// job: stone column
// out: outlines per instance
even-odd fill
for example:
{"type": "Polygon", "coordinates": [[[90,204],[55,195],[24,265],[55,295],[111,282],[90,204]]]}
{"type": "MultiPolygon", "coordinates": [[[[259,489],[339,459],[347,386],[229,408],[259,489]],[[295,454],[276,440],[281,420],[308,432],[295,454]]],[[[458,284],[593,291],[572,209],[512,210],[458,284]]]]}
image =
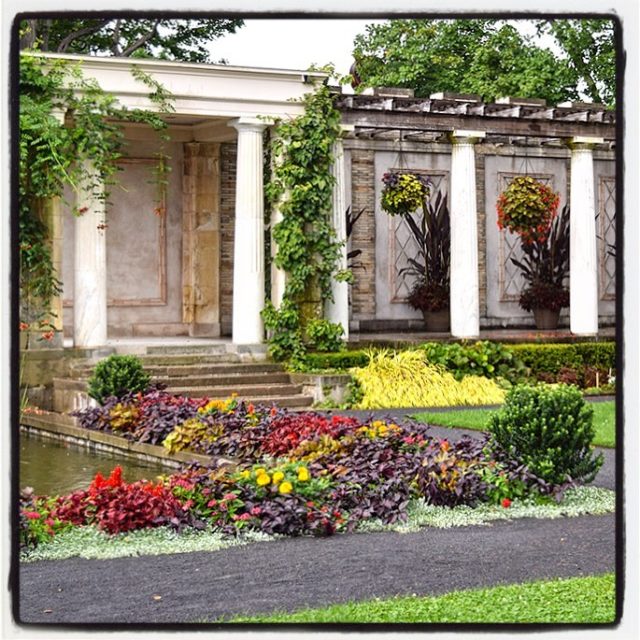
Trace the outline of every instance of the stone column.
{"type": "Polygon", "coordinates": [[[232,339],[234,344],[253,344],[262,343],[264,339],[263,321],[260,314],[264,307],[264,292],[265,278],[264,255],[263,152],[262,134],[267,124],[257,119],[251,118],[240,118],[231,124],[238,132],[237,155],[236,195],[234,250],[232,339]]]}
{"type": "Polygon", "coordinates": [[[80,187],[77,197],[78,214],[75,221],[74,279],[75,277],[73,314],[74,320],[74,347],[95,347],[105,345],[107,338],[107,276],[106,253],[106,214],[104,201],[101,197],[103,193],[102,177],[94,170],[92,165],[88,163],[86,167],[90,177],[80,187]]]}
{"type": "Polygon", "coordinates": [[[477,202],[476,188],[474,144],[485,137],[485,132],[457,130],[452,133],[452,151],[449,201],[451,233],[450,301],[451,323],[451,333],[455,338],[475,338],[479,336],[479,280],[478,257],[477,202]]]}
{"type": "Polygon", "coordinates": [[[598,331],[598,267],[596,239],[594,170],[592,149],[595,144],[603,142],[603,138],[573,137],[569,143],[571,150],[570,224],[570,331],[577,335],[596,335],[598,331]]]}
{"type": "MultiPolygon", "coordinates": [[[[336,266],[338,271],[347,269],[347,245],[346,212],[346,194],[344,154],[343,143],[340,138],[334,145],[334,162],[332,166],[332,173],[336,181],[333,189],[332,212],[332,225],[336,234],[336,240],[342,243],[339,260],[336,266]]],[[[332,283],[332,289],[333,301],[327,301],[326,310],[327,317],[331,322],[341,324],[344,330],[343,338],[348,341],[349,333],[349,283],[342,281],[338,281],[333,278],[332,283]]]]}

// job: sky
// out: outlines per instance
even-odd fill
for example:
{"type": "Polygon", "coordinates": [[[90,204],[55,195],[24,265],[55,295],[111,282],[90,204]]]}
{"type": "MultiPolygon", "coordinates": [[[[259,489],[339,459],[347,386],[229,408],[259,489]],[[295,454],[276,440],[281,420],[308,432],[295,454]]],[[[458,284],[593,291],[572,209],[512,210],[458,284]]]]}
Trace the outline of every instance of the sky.
{"type": "Polygon", "coordinates": [[[324,19],[310,18],[301,20],[245,19],[245,25],[234,34],[227,35],[213,42],[210,48],[212,60],[226,59],[228,64],[236,66],[252,66],[306,70],[311,64],[324,65],[332,62],[338,75],[346,75],[353,61],[351,54],[354,39],[357,34],[365,32],[365,26],[383,20],[337,19],[324,19]]]}

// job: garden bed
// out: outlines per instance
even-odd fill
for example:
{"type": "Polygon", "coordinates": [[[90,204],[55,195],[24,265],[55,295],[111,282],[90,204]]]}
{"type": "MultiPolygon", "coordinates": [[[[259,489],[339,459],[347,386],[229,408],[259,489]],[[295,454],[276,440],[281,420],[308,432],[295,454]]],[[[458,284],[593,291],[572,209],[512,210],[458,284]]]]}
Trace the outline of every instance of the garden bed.
{"type": "MultiPolygon", "coordinates": [[[[235,465],[192,464],[156,481],[127,483],[117,466],[107,479],[98,474],[88,488],[60,497],[38,497],[26,492],[22,497],[21,538],[26,551],[74,528],[95,527],[112,535],[165,526],[177,532],[198,531],[233,537],[246,533],[271,535],[319,535],[394,527],[402,530],[417,526],[452,526],[482,522],[511,514],[522,517],[564,512],[573,504],[579,514],[613,509],[612,493],[596,489],[570,494],[576,480],[591,481],[603,459],[579,447],[570,457],[551,436],[548,450],[515,452],[493,439],[463,437],[455,441],[433,437],[427,424],[291,411],[239,402],[233,397],[225,401],[183,398],[155,388],[146,392],[109,398],[104,405],[78,412],[78,424],[94,442],[115,436],[128,441],[134,452],[141,447],[162,445],[173,457],[178,452],[190,459],[196,453],[215,459],[235,460],[235,465]]],[[[543,394],[540,403],[562,403],[575,416],[570,424],[575,433],[566,435],[564,424],[557,424],[558,438],[590,438],[589,413],[578,391],[567,388],[543,394]]],[[[532,402],[542,391],[524,388],[514,391],[516,413],[532,402]]]]}

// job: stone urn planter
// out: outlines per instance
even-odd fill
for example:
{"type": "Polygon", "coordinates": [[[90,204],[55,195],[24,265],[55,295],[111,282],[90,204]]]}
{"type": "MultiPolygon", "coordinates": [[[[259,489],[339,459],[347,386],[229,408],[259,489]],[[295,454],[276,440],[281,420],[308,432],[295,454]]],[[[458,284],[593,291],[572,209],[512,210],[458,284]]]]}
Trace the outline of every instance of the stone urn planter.
{"type": "Polygon", "coordinates": [[[553,330],[557,329],[559,320],[560,310],[553,310],[541,308],[534,308],[533,312],[536,328],[540,330],[553,330]]]}
{"type": "Polygon", "coordinates": [[[439,311],[428,311],[424,310],[423,313],[427,332],[449,332],[450,328],[450,309],[444,309],[439,311]]]}

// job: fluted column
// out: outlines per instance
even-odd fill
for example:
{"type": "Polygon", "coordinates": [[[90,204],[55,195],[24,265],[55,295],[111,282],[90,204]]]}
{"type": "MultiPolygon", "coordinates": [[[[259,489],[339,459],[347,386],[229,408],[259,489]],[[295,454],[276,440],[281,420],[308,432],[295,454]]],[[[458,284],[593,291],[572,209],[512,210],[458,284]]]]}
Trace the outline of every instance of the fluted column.
{"type": "Polygon", "coordinates": [[[263,147],[262,136],[266,124],[259,120],[250,118],[240,118],[231,124],[238,131],[237,154],[236,195],[234,250],[232,339],[234,344],[253,344],[262,343],[264,338],[263,322],[260,314],[264,307],[265,268],[264,263],[263,147]]]}
{"type": "Polygon", "coordinates": [[[74,324],[73,331],[75,347],[92,347],[103,346],[107,339],[107,275],[106,252],[106,215],[102,179],[90,163],[86,163],[88,178],[80,187],[77,198],[78,215],[75,219],[74,279],[74,305],[73,310],[74,324]]]}
{"type": "Polygon", "coordinates": [[[604,142],[602,138],[575,137],[570,140],[571,154],[570,223],[570,331],[578,335],[595,335],[598,331],[598,285],[595,195],[593,157],[593,144],[604,142]]]}
{"type": "Polygon", "coordinates": [[[451,333],[456,338],[474,338],[479,336],[479,284],[477,211],[474,144],[485,137],[484,132],[458,130],[452,133],[452,149],[449,197],[451,236],[450,293],[451,333]]]}
{"type": "MultiPolygon", "coordinates": [[[[342,139],[338,139],[334,145],[334,162],[332,166],[332,173],[336,181],[333,189],[332,210],[332,224],[338,242],[342,243],[339,260],[336,266],[337,270],[345,270],[347,266],[347,241],[346,218],[346,196],[344,152],[342,139]]],[[[331,322],[341,324],[344,330],[343,338],[348,341],[349,333],[349,286],[347,282],[339,281],[334,278],[332,282],[332,291],[333,301],[328,300],[326,307],[327,317],[331,322]]]]}

